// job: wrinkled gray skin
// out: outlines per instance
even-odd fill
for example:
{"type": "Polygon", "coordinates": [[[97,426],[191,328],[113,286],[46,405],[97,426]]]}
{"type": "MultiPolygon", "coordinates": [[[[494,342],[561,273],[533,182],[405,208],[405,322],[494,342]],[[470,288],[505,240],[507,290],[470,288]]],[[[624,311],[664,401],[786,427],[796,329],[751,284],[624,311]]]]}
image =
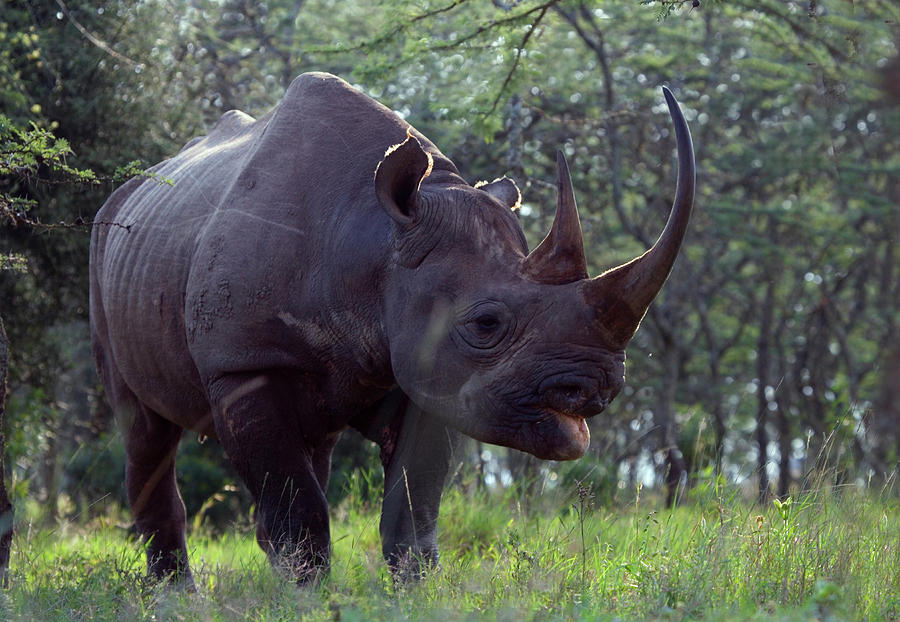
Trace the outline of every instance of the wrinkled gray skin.
{"type": "Polygon", "coordinates": [[[566,162],[560,157],[560,199],[552,233],[530,254],[513,208],[520,202],[517,188],[505,177],[474,189],[432,143],[387,109],[333,76],[316,73],[297,77],[274,112],[258,120],[236,111],[228,112],[208,136],[191,141],[179,154],[152,169],[174,185],[136,178],[115,191],[96,218],[125,226],[95,226],[91,246],[91,328],[97,365],[126,441],[128,494],[138,531],[148,539],[148,572],[190,580],[185,543],[185,510],[175,483],[174,456],[184,430],[218,439],[256,500],[258,541],[275,565],[303,582],[329,566],[330,546],[326,489],[332,448],[343,430],[352,426],[380,445],[386,480],[381,527],[384,557],[400,573],[437,560],[436,527],[440,497],[456,432],[560,461],[582,456],[590,440],[584,418],[599,413],[624,386],[625,345],[670,270],[687,224],[693,192],[693,157],[685,123],[668,91],[679,138],[680,177],[677,201],[661,239],[644,257],[589,280],[566,162]]]}

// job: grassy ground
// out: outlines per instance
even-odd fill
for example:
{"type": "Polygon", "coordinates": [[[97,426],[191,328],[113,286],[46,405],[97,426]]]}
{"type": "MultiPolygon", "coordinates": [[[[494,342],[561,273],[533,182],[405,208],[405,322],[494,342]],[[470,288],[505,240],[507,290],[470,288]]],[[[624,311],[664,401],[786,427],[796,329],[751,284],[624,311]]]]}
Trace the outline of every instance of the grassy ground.
{"type": "Polygon", "coordinates": [[[143,553],[123,528],[101,524],[33,530],[23,523],[14,543],[11,589],[0,595],[0,620],[297,620],[469,620],[758,619],[787,620],[900,619],[900,514],[898,504],[867,492],[820,490],[795,497],[789,505],[756,508],[719,489],[695,491],[689,503],[673,511],[643,499],[624,507],[593,507],[588,491],[581,490],[539,499],[525,509],[514,492],[468,495],[449,489],[442,507],[442,567],[416,585],[395,586],[380,560],[377,507],[347,501],[333,510],[334,563],[331,575],[316,587],[299,589],[274,575],[254,541],[248,522],[215,539],[197,530],[188,540],[198,592],[186,593],[145,581],[143,553]]]}

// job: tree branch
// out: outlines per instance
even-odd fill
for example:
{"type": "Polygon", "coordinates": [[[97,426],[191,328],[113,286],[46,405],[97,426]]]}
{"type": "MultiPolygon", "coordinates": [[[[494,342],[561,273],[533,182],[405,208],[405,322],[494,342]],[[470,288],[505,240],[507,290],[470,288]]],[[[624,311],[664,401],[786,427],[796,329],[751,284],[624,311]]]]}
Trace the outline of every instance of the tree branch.
{"type": "Polygon", "coordinates": [[[502,98],[518,67],[521,57],[523,51],[526,47],[533,33],[537,30],[538,26],[550,7],[555,4],[555,1],[545,4],[537,17],[523,37],[517,50],[515,59],[502,84],[493,102],[491,107],[483,116],[488,116],[495,111],[501,98],[502,98]]]}
{"type": "Polygon", "coordinates": [[[121,54],[113,49],[103,41],[90,32],[73,17],[63,0],[56,0],[57,4],[69,20],[84,37],[94,45],[115,58],[132,66],[137,66],[139,63],[121,54]]]}

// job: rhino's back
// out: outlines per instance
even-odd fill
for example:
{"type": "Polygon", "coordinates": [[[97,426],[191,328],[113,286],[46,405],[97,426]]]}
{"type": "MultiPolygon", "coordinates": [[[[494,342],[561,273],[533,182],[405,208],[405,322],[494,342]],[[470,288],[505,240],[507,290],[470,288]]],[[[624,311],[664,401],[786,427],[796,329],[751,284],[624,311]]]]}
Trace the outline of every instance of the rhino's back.
{"type": "Polygon", "coordinates": [[[91,248],[92,310],[95,347],[102,350],[106,365],[113,365],[123,381],[143,401],[169,418],[187,424],[206,412],[204,395],[184,340],[185,328],[184,296],[191,263],[203,233],[227,193],[244,160],[248,147],[264,128],[264,123],[237,111],[227,113],[208,136],[192,140],[176,156],[152,168],[153,177],[133,179],[113,193],[96,216],[91,248]]]}

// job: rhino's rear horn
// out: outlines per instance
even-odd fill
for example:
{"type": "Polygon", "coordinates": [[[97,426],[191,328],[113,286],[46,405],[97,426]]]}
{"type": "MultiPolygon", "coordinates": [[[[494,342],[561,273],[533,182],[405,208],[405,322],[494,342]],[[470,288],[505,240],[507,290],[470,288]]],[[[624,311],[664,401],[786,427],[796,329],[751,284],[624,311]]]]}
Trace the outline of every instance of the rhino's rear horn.
{"type": "Polygon", "coordinates": [[[557,151],[557,180],[558,192],[556,213],[550,232],[544,239],[524,260],[522,269],[525,275],[533,281],[549,284],[565,284],[584,279],[588,276],[580,223],[570,175],[566,160],[562,152],[557,151]]]}
{"type": "Polygon", "coordinates": [[[675,128],[678,159],[678,178],[675,198],[664,230],[652,248],[632,261],[610,270],[588,282],[585,289],[585,295],[589,303],[595,306],[598,319],[613,336],[623,343],[633,336],[648,308],[664,284],[679,252],[691,214],[695,187],[695,162],[692,142],[688,126],[676,100],[668,88],[662,88],[675,128]]]}

